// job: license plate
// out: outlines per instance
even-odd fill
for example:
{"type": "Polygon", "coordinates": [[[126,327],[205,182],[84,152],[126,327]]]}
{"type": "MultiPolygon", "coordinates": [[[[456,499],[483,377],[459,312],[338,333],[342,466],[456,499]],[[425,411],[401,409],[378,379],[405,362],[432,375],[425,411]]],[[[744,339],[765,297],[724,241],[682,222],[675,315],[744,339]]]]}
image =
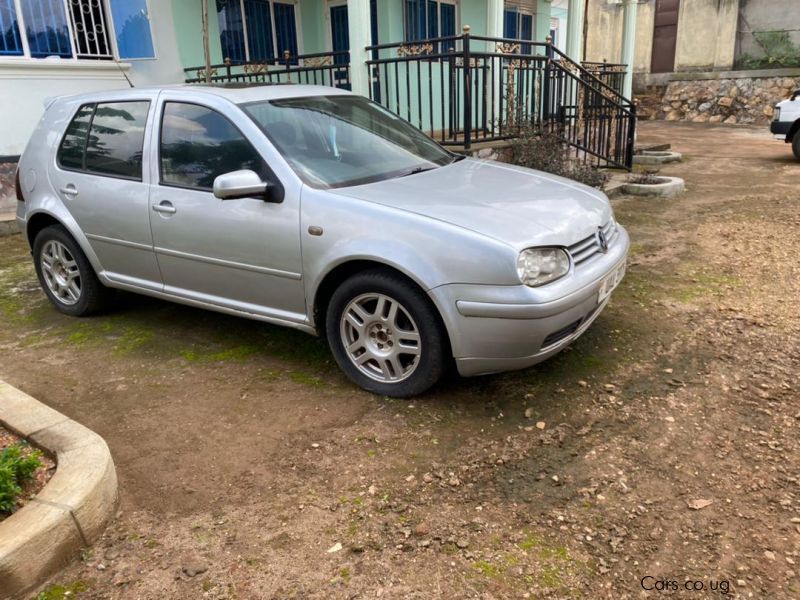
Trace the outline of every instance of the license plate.
{"type": "Polygon", "coordinates": [[[619,266],[615,268],[613,272],[606,276],[602,281],[599,290],[598,299],[598,303],[602,303],[613,291],[622,280],[625,274],[626,268],[626,264],[624,260],[619,266]]]}

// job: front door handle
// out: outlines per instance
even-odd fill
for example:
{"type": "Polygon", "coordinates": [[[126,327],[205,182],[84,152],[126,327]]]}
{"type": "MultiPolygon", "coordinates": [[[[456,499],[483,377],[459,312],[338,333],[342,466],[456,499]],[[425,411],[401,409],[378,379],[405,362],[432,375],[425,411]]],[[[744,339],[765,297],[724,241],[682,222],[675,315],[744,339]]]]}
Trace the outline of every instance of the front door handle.
{"type": "Polygon", "coordinates": [[[165,200],[157,204],[152,206],[152,209],[156,212],[167,214],[176,214],[177,210],[172,204],[171,202],[165,200]]]}
{"type": "Polygon", "coordinates": [[[76,197],[79,193],[77,189],[74,184],[69,184],[60,190],[63,195],[70,197],[76,197]]]}

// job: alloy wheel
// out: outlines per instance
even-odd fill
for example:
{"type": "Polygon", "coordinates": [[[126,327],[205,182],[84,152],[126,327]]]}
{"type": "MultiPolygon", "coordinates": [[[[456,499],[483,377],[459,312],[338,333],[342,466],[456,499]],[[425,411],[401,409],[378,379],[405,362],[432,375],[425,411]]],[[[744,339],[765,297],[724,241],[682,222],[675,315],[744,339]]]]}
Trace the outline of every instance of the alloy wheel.
{"type": "Polygon", "coordinates": [[[81,281],[80,272],[77,262],[65,245],[55,240],[50,240],[43,247],[40,258],[42,272],[46,285],[54,297],[63,304],[70,306],[75,305],[81,298],[81,281]]]}
{"type": "Polygon", "coordinates": [[[356,297],[345,308],[340,319],[340,335],[348,356],[354,365],[365,375],[374,380],[387,383],[394,383],[405,380],[413,374],[419,364],[422,349],[421,338],[417,325],[405,307],[396,300],[387,295],[379,293],[367,293],[356,297]]]}

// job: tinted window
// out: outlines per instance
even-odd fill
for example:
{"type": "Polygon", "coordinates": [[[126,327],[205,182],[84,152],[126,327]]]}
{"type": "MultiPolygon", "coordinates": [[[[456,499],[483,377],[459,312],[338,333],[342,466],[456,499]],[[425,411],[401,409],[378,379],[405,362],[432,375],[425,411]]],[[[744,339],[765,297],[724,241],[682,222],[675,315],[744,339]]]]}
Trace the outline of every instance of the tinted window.
{"type": "Polygon", "coordinates": [[[82,106],[68,127],[65,135],[62,141],[57,157],[59,165],[65,168],[74,169],[82,169],[84,153],[86,144],[87,134],[94,109],[94,105],[87,105],[82,106]]]}
{"type": "Polygon", "coordinates": [[[161,180],[163,184],[210,190],[216,177],[236,170],[249,169],[266,178],[266,168],[259,154],[228,119],[215,111],[196,105],[170,102],[165,104],[161,133],[161,180]]]}
{"type": "Polygon", "coordinates": [[[97,173],[136,179],[142,179],[142,153],[146,121],[149,108],[149,102],[98,103],[91,125],[85,159],[85,169],[97,173]]]}

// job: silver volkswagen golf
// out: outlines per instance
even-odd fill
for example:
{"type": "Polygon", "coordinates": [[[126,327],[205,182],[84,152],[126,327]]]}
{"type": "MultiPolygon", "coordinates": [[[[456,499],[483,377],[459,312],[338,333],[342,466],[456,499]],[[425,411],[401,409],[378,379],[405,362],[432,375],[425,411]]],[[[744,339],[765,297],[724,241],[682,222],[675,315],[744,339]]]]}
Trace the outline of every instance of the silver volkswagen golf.
{"type": "Polygon", "coordinates": [[[532,170],[452,154],[406,122],[363,97],[327,87],[290,85],[237,88],[183,86],[98,93],[52,100],[20,161],[17,174],[18,222],[29,242],[42,289],[59,312],[82,317],[102,308],[115,288],[286,326],[326,337],[338,365],[357,385],[376,393],[403,398],[424,392],[439,379],[452,356],[461,375],[470,376],[528,367],[557,353],[584,332],[603,309],[624,274],[629,241],[604,194],[574,182],[532,170]]]}

